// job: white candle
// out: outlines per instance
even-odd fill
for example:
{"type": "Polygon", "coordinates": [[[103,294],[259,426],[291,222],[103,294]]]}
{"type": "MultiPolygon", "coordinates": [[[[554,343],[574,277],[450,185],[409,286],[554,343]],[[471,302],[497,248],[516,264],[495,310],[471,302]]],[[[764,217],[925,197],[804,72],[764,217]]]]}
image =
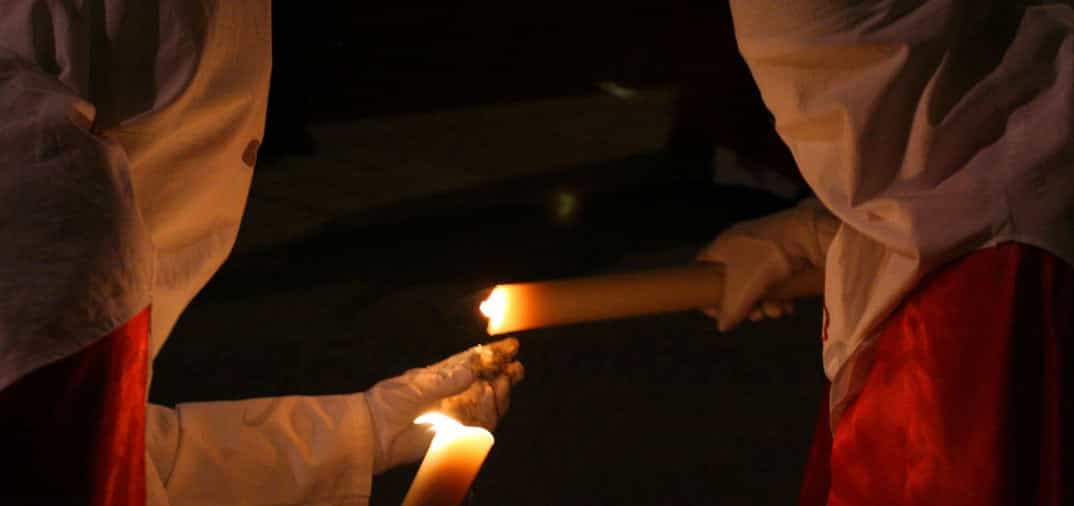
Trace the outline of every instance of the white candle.
{"type": "Polygon", "coordinates": [[[458,506],[462,501],[494,442],[493,435],[483,428],[463,425],[452,418],[440,413],[427,413],[415,419],[415,424],[431,424],[435,435],[403,502],[403,506],[458,506]]]}
{"type": "MultiPolygon", "coordinates": [[[[649,315],[718,306],[722,298],[725,278],[722,264],[701,263],[687,266],[560,280],[497,285],[486,300],[480,304],[480,311],[489,319],[487,330],[489,336],[543,327],[609,319],[649,315]]],[[[807,271],[796,275],[771,290],[765,297],[777,300],[785,300],[803,296],[820,294],[823,289],[823,271],[807,271]]]]}

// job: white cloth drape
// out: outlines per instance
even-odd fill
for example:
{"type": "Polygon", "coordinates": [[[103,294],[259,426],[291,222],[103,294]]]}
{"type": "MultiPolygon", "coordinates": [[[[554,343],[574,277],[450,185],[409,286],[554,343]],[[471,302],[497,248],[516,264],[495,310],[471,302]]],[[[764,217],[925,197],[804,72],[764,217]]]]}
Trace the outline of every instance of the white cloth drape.
{"type": "Polygon", "coordinates": [[[978,248],[1010,240],[1039,246],[1074,264],[1074,11],[1069,2],[1021,2],[990,0],[731,0],[737,40],[784,140],[789,145],[804,176],[821,201],[843,222],[827,256],[825,370],[832,382],[833,421],[868,369],[868,352],[877,327],[922,277],[943,263],[978,248]]]}
{"type": "MultiPolygon", "coordinates": [[[[8,0],[0,2],[0,215],[0,293],[0,390],[40,367],[74,353],[121,325],[147,306],[151,307],[150,350],[155,357],[183,309],[225,260],[234,243],[252,175],[254,154],[263,132],[270,66],[269,0],[190,0],[71,2],[8,0]]],[[[369,411],[361,394],[182,404],[175,409],[149,405],[147,417],[147,492],[150,505],[224,505],[363,504],[368,503],[374,446],[369,411]]]]}

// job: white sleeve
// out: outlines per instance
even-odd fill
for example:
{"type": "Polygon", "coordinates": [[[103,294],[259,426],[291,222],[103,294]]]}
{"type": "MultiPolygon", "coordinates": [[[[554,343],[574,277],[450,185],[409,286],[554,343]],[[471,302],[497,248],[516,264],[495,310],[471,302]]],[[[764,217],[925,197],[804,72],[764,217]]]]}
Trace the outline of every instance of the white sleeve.
{"type": "Polygon", "coordinates": [[[221,505],[367,505],[371,488],[374,448],[372,424],[363,394],[327,396],[292,396],[234,401],[179,404],[175,410],[151,404],[147,409],[146,436],[149,499],[152,506],[221,505]]]}

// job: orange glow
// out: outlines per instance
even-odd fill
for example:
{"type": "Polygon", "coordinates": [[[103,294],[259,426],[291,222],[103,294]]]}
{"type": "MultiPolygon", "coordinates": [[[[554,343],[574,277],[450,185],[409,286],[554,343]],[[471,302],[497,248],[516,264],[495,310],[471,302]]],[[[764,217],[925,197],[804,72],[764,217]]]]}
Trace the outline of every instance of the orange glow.
{"type": "Polygon", "coordinates": [[[465,435],[478,435],[483,438],[487,435],[490,447],[494,440],[492,435],[486,430],[480,427],[466,426],[449,416],[439,412],[430,412],[421,415],[414,420],[414,424],[430,425],[431,430],[436,434],[430,445],[430,451],[434,450],[465,435]]]}
{"type": "Polygon", "coordinates": [[[479,305],[481,313],[489,319],[488,329],[490,334],[497,330],[502,326],[505,316],[507,308],[507,296],[503,287],[497,286],[490,294],[488,298],[479,305]]]}
{"type": "Polygon", "coordinates": [[[449,416],[436,412],[428,412],[414,419],[415,424],[429,424],[435,434],[408,492],[403,501],[402,506],[456,506],[462,504],[468,490],[494,442],[492,434],[483,428],[466,426],[449,416]]]}

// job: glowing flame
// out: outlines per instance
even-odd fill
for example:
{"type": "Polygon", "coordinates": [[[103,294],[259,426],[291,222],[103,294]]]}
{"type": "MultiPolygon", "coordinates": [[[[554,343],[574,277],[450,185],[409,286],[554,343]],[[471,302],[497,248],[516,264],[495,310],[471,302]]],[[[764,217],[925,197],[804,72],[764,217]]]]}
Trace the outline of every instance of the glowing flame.
{"type": "Polygon", "coordinates": [[[499,328],[503,323],[505,317],[507,305],[507,295],[502,287],[497,286],[490,294],[488,298],[480,304],[480,312],[489,319],[489,323],[488,328],[490,333],[499,328]]]}
{"type": "Polygon", "coordinates": [[[414,424],[425,425],[430,425],[431,430],[436,434],[431,444],[430,449],[436,448],[460,436],[470,433],[484,433],[491,441],[492,435],[485,429],[480,427],[466,426],[449,416],[439,412],[428,412],[419,416],[414,420],[414,424]]]}
{"type": "Polygon", "coordinates": [[[464,427],[461,423],[451,417],[439,412],[430,412],[421,415],[414,420],[414,424],[426,425],[430,425],[434,432],[438,432],[457,430],[464,427]]]}

